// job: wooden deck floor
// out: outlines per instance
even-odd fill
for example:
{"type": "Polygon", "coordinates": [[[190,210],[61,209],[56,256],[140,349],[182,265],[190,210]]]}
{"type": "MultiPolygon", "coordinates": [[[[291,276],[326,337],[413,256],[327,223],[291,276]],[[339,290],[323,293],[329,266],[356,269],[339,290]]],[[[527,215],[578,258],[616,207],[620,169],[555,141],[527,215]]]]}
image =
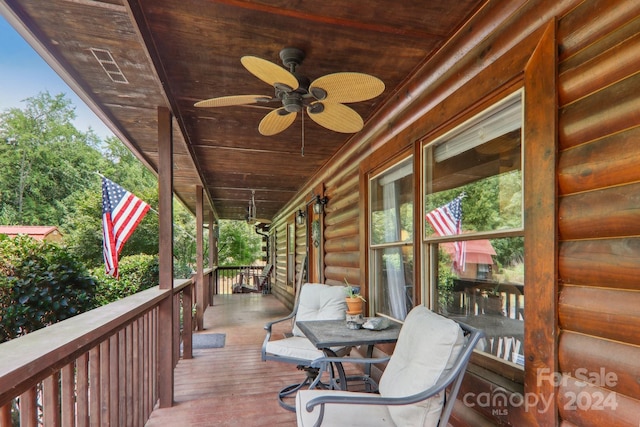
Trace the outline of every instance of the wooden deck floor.
{"type": "Polygon", "coordinates": [[[277,399],[277,391],[286,385],[299,381],[304,374],[293,365],[276,362],[262,362],[260,354],[264,333],[263,325],[268,321],[285,316],[289,311],[271,295],[253,294],[235,294],[214,296],[214,305],[206,310],[204,320],[205,330],[199,333],[226,333],[226,340],[224,348],[194,350],[192,360],[180,360],[175,371],[174,407],[155,409],[147,423],[147,427],[166,426],[246,426],[250,427],[271,426],[296,426],[295,414],[280,408],[277,399]]]}

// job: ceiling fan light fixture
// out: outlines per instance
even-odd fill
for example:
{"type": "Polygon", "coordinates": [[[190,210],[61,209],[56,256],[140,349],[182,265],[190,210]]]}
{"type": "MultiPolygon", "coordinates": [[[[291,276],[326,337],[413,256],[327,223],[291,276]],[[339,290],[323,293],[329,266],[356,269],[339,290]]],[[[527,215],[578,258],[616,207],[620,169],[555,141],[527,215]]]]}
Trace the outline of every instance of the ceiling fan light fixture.
{"type": "Polygon", "coordinates": [[[310,114],[317,114],[322,113],[325,109],[324,104],[320,102],[317,102],[310,104],[306,111],[310,114]]]}
{"type": "Polygon", "coordinates": [[[275,84],[274,82],[274,87],[276,90],[276,92],[288,93],[293,91],[294,89],[290,86],[286,84],[278,82],[276,82],[275,84]]]}
{"type": "Polygon", "coordinates": [[[324,89],[317,87],[311,87],[310,90],[311,95],[315,98],[320,101],[326,99],[327,95],[327,93],[324,89]]]}

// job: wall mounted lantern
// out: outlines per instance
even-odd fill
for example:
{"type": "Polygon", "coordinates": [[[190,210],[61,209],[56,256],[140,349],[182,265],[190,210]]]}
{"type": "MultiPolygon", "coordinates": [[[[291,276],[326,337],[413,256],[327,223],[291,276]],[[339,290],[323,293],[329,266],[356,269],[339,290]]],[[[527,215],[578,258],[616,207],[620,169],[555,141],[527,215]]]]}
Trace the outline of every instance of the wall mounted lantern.
{"type": "Polygon", "coordinates": [[[328,203],[328,198],[326,197],[321,198],[318,194],[315,197],[315,202],[313,206],[313,210],[315,214],[322,214],[324,210],[324,206],[328,203]]]}
{"type": "Polygon", "coordinates": [[[299,209],[296,215],[296,223],[299,225],[303,225],[305,222],[305,218],[306,214],[300,209],[299,209]]]}

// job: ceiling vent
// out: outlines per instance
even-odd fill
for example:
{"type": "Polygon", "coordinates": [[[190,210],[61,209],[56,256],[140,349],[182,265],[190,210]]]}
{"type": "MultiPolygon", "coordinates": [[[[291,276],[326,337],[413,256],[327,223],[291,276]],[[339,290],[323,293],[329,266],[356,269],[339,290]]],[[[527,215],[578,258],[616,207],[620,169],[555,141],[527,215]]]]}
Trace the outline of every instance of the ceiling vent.
{"type": "Polygon", "coordinates": [[[122,72],[120,68],[111,54],[111,52],[105,49],[91,48],[90,50],[103,69],[112,81],[116,83],[121,83],[128,84],[128,81],[122,72]]]}

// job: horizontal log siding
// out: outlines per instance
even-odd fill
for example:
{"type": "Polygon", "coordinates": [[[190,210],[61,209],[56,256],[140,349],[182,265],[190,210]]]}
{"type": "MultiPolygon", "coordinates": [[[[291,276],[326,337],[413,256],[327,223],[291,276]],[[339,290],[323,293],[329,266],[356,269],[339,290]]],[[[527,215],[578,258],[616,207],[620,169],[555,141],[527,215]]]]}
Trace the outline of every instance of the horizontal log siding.
{"type": "Polygon", "coordinates": [[[640,410],[640,369],[637,361],[640,357],[640,297],[638,280],[640,252],[640,170],[637,163],[640,158],[640,57],[636,54],[640,48],[640,2],[589,1],[579,6],[560,22],[559,105],[559,146],[558,177],[559,203],[559,257],[558,262],[560,289],[558,306],[560,333],[559,348],[559,369],[563,374],[558,393],[558,408],[564,425],[597,426],[603,425],[638,426],[640,410]],[[585,386],[584,373],[615,374],[615,381],[585,386]],[[601,397],[610,398],[602,408],[586,408],[584,402],[602,403],[601,397]],[[582,397],[581,401],[571,401],[574,396],[582,397]]]}
{"type": "MultiPolygon", "coordinates": [[[[325,280],[327,284],[343,285],[346,278],[352,285],[360,285],[360,270],[359,223],[360,219],[359,196],[359,171],[357,162],[351,162],[349,167],[345,168],[341,173],[334,176],[325,183],[325,193],[330,203],[326,206],[325,225],[325,280]]],[[[366,295],[366,288],[361,290],[366,295]]]]}
{"type": "Polygon", "coordinates": [[[275,225],[275,238],[276,262],[274,267],[275,273],[275,279],[271,291],[279,300],[293,302],[292,289],[287,287],[287,223],[284,221],[275,225]]]}

